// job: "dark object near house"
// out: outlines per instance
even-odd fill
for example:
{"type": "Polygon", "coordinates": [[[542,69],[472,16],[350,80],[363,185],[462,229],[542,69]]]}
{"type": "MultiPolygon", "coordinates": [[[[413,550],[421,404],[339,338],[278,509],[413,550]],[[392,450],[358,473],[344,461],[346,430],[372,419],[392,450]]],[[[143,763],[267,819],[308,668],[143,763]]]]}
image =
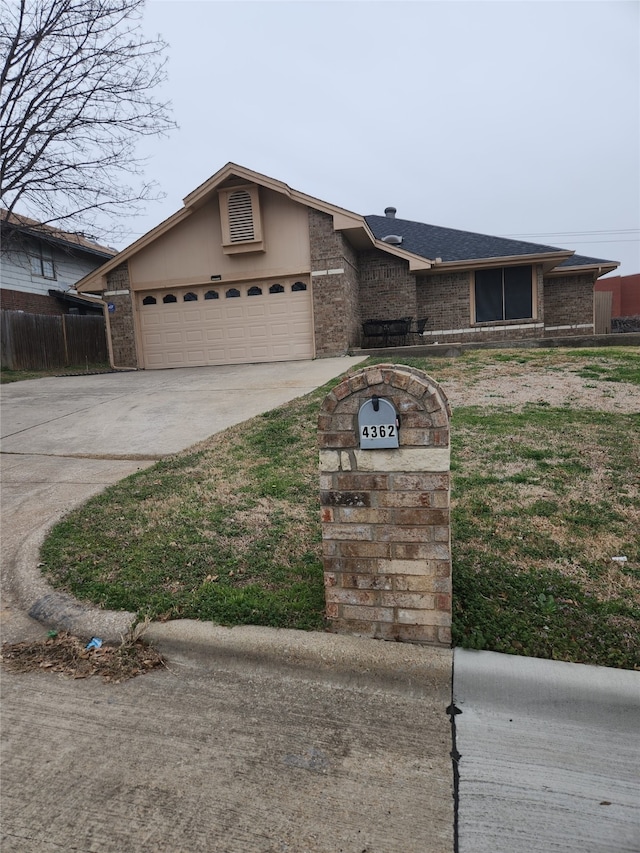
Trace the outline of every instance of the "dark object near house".
{"type": "Polygon", "coordinates": [[[367,346],[373,343],[377,343],[382,346],[386,346],[390,344],[399,345],[406,343],[411,324],[411,318],[398,318],[400,319],[379,320],[371,319],[366,321],[362,324],[363,336],[362,346],[367,346]]]}
{"type": "Polygon", "coordinates": [[[611,329],[612,333],[625,333],[640,332],[640,315],[634,316],[611,318],[611,329]]]}
{"type": "Polygon", "coordinates": [[[413,323],[413,318],[408,317],[399,319],[383,320],[367,320],[362,325],[362,344],[363,348],[374,345],[386,346],[391,345],[405,345],[409,343],[421,343],[423,339],[423,334],[428,318],[422,318],[413,323]]]}

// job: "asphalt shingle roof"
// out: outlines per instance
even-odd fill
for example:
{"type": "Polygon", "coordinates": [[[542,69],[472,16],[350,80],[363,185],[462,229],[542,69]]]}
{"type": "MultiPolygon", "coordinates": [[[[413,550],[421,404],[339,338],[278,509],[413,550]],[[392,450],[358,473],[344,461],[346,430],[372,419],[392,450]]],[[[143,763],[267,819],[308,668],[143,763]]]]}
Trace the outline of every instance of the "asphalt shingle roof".
{"type": "Polygon", "coordinates": [[[590,257],[574,254],[573,256],[557,265],[559,268],[564,266],[569,267],[603,265],[618,263],[613,261],[604,259],[590,257]]]}
{"type": "Polygon", "coordinates": [[[117,250],[99,244],[81,234],[66,232],[49,225],[40,223],[28,217],[18,214],[12,213],[8,215],[6,209],[0,209],[0,222],[4,227],[13,228],[51,242],[65,244],[74,248],[107,258],[111,258],[117,254],[117,250]]]}
{"type": "MultiPolygon", "coordinates": [[[[365,216],[366,221],[375,237],[380,240],[391,234],[403,237],[401,247],[414,254],[430,259],[441,258],[443,262],[450,262],[526,255],[545,254],[564,250],[557,247],[464,231],[379,215],[365,216]]],[[[561,264],[569,266],[590,265],[594,263],[610,263],[612,262],[575,255],[561,264]]]]}

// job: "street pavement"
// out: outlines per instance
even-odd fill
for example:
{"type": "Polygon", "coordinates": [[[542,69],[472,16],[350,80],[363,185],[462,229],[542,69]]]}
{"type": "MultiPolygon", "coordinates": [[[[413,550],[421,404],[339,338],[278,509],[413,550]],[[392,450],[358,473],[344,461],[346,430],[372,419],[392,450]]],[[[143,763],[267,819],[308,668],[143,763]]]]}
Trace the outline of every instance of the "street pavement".
{"type": "MultiPolygon", "coordinates": [[[[227,628],[185,620],[151,626],[147,635],[168,658],[166,668],[118,685],[96,679],[76,680],[42,671],[34,674],[2,673],[2,850],[17,853],[68,851],[190,851],[330,853],[448,853],[458,853],[532,853],[536,852],[640,853],[639,763],[640,674],[462,650],[451,651],[322,634],[249,627],[227,628]],[[454,792],[452,728],[446,711],[453,700],[459,712],[454,717],[459,781],[454,792]]],[[[67,511],[133,471],[339,376],[359,360],[345,358],[293,364],[184,369],[44,379],[0,387],[2,439],[2,605],[0,631],[4,642],[45,636],[47,623],[114,640],[130,626],[134,615],[90,609],[50,589],[38,571],[38,549],[49,527],[67,511]]]]}
{"type": "Polygon", "coordinates": [[[289,652],[284,663],[255,645],[238,654],[165,645],[168,667],[120,684],[105,684],[95,678],[77,681],[47,673],[2,675],[2,853],[89,851],[97,853],[282,853],[450,853],[453,849],[453,806],[449,727],[445,710],[450,698],[451,653],[446,650],[423,650],[350,638],[318,637],[320,654],[296,652],[299,631],[285,636],[289,652]],[[360,662],[369,662],[368,675],[360,662]]]}

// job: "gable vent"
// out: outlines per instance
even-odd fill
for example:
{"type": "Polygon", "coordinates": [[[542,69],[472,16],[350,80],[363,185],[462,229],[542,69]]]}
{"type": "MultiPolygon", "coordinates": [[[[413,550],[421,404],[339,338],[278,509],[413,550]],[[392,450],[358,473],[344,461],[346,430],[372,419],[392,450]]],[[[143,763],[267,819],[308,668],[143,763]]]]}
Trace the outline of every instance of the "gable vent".
{"type": "Polygon", "coordinates": [[[231,243],[255,240],[252,201],[250,193],[245,190],[238,190],[230,194],[228,201],[229,233],[231,243]]]}

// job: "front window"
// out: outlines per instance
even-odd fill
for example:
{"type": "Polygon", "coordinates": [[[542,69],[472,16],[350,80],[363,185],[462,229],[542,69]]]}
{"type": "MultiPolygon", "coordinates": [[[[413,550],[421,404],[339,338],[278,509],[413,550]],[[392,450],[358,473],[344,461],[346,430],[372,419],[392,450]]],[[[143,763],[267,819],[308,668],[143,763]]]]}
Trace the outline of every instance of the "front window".
{"type": "Polygon", "coordinates": [[[529,319],[533,318],[533,301],[532,268],[530,265],[494,269],[476,270],[475,275],[475,322],[479,323],[504,320],[529,319]]]}
{"type": "Polygon", "coordinates": [[[32,274],[39,277],[43,277],[47,279],[55,280],[56,278],[53,256],[50,248],[41,243],[32,248],[30,252],[30,262],[32,274]]]}

